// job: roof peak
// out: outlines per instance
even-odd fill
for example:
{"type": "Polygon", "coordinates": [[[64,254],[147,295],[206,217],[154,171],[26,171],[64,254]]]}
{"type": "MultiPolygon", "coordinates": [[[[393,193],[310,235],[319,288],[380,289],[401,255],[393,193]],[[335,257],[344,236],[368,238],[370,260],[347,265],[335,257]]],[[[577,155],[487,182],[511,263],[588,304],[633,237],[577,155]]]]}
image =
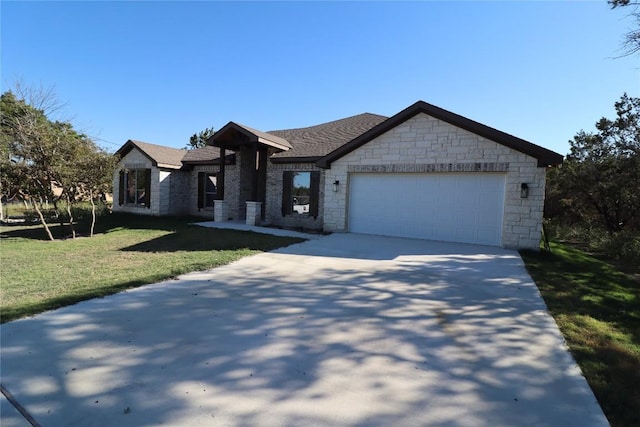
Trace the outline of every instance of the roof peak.
{"type": "Polygon", "coordinates": [[[179,149],[151,143],[129,139],[115,154],[122,156],[126,155],[134,147],[141,151],[155,166],[172,168],[173,169],[178,169],[182,167],[182,159],[187,152],[187,150],[179,149]]]}

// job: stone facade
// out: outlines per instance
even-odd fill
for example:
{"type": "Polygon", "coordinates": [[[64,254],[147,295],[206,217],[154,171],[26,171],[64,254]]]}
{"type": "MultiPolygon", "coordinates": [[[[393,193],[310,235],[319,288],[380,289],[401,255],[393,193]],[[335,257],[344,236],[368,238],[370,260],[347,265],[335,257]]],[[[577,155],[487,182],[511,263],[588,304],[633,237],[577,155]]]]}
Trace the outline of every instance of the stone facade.
{"type": "Polygon", "coordinates": [[[260,225],[261,220],[262,202],[250,201],[246,201],[246,224],[251,226],[260,225]]]}
{"type": "Polygon", "coordinates": [[[195,216],[212,219],[213,217],[213,207],[198,208],[198,174],[202,172],[209,173],[219,173],[219,166],[207,165],[196,165],[190,173],[189,176],[189,196],[188,198],[189,214],[195,216]]]}
{"type": "Polygon", "coordinates": [[[159,191],[160,215],[182,216],[190,214],[189,198],[190,200],[190,173],[186,171],[170,170],[159,170],[159,191]],[[169,197],[165,196],[169,193],[169,197]]]}
{"type": "MultiPolygon", "coordinates": [[[[275,163],[266,157],[259,157],[258,189],[266,187],[263,221],[255,210],[249,220],[266,225],[332,232],[349,232],[348,209],[350,177],[357,173],[474,174],[492,173],[504,176],[505,188],[500,238],[502,247],[537,249],[541,233],[546,168],[538,166],[538,159],[421,112],[403,122],[341,157],[325,157],[318,162],[329,169],[320,168],[314,163],[275,163]],[[314,217],[306,213],[282,214],[283,180],[285,171],[319,172],[318,216],[314,217]],[[521,198],[521,183],[528,184],[528,197],[521,198]],[[340,181],[335,192],[334,181],[340,181]]],[[[180,169],[154,167],[153,161],[135,147],[121,160],[113,178],[114,198],[114,211],[151,215],[192,215],[210,219],[214,217],[214,208],[198,208],[198,176],[199,172],[220,173],[220,165],[185,165],[180,169]],[[150,208],[129,205],[119,205],[119,171],[125,169],[151,169],[150,208]]],[[[247,201],[254,197],[253,190],[256,162],[253,151],[243,146],[236,154],[236,164],[225,166],[225,207],[218,203],[218,214],[227,217],[223,220],[246,220],[247,201]]],[[[561,156],[555,155],[560,159],[544,159],[545,164],[561,161],[561,156]]]]}
{"type": "Polygon", "coordinates": [[[236,165],[225,165],[225,180],[224,184],[225,200],[228,204],[228,210],[229,220],[237,220],[244,219],[246,206],[243,206],[241,211],[239,202],[240,182],[240,161],[239,156],[236,156],[236,165]]]}
{"type": "Polygon", "coordinates": [[[546,169],[537,166],[537,159],[427,115],[420,113],[355,150],[334,161],[326,171],[322,185],[324,192],[323,218],[325,231],[336,232],[348,232],[348,191],[349,175],[356,172],[405,173],[502,172],[506,174],[505,202],[502,235],[502,247],[538,249],[540,239],[544,200],[545,178],[546,169]],[[520,183],[528,183],[529,193],[527,198],[520,198],[520,183]],[[339,192],[332,192],[332,182],[340,180],[339,192]]]}
{"type": "Polygon", "coordinates": [[[174,169],[168,169],[155,167],[150,159],[136,149],[133,149],[119,162],[113,177],[114,200],[113,211],[156,216],[176,216],[192,214],[197,216],[197,173],[195,177],[195,185],[196,193],[194,197],[194,209],[190,205],[190,200],[192,196],[191,183],[193,177],[191,172],[174,169]],[[128,169],[151,169],[151,200],[149,208],[133,205],[119,204],[119,171],[128,169]]]}
{"type": "Polygon", "coordinates": [[[138,150],[132,150],[123,158],[119,162],[113,177],[113,201],[113,212],[124,212],[145,215],[160,215],[159,194],[160,189],[158,184],[160,172],[147,157],[138,150]],[[119,172],[124,169],[151,169],[151,201],[150,208],[140,206],[124,205],[119,205],[119,172]]]}
{"type": "Polygon", "coordinates": [[[317,167],[312,163],[276,164],[269,162],[267,168],[266,208],[265,211],[265,223],[277,226],[291,228],[298,228],[312,230],[321,230],[323,227],[323,212],[325,187],[324,170],[317,167]],[[283,171],[320,171],[320,182],[318,216],[315,218],[306,214],[302,214],[294,213],[283,217],[282,212],[283,177],[283,171]]]}

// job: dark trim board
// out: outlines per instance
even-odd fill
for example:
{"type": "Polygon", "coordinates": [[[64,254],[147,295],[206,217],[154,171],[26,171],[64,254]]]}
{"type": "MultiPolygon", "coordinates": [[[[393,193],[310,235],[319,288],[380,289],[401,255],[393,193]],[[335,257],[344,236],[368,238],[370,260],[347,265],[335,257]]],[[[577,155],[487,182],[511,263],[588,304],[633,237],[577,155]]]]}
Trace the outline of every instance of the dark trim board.
{"type": "Polygon", "coordinates": [[[316,155],[315,157],[281,157],[271,158],[270,161],[275,164],[281,164],[304,163],[315,163],[322,158],[316,155]]]}

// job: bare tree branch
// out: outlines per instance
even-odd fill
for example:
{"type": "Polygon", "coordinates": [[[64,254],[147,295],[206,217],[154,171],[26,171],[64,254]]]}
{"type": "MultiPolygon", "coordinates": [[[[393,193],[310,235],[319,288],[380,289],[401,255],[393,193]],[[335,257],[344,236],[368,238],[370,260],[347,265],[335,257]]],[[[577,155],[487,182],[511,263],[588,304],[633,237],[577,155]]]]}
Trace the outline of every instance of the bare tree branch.
{"type": "Polygon", "coordinates": [[[624,7],[629,7],[633,8],[633,12],[628,15],[634,20],[635,29],[630,29],[625,36],[622,45],[624,50],[624,54],[621,57],[633,55],[640,53],[640,14],[638,11],[638,6],[640,6],[640,2],[628,0],[608,0],[608,4],[614,9],[624,7]]]}

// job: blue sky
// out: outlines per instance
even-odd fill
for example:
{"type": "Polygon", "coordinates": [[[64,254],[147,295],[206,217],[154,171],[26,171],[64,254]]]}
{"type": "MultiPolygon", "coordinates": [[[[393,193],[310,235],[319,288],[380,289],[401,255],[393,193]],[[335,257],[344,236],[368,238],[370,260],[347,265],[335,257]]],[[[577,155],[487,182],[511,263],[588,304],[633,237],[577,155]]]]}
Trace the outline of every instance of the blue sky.
{"type": "Polygon", "coordinates": [[[614,115],[613,104],[624,92],[640,97],[640,56],[619,58],[623,36],[634,22],[627,16],[630,10],[610,10],[605,0],[587,2],[103,2],[1,2],[1,91],[9,90],[17,77],[29,86],[52,86],[78,129],[99,139],[101,145],[113,152],[129,138],[180,148],[184,147],[192,134],[207,127],[220,128],[231,120],[265,131],[308,126],[365,112],[392,116],[416,101],[423,100],[566,155],[569,141],[580,129],[591,130],[599,117],[614,115]]]}

